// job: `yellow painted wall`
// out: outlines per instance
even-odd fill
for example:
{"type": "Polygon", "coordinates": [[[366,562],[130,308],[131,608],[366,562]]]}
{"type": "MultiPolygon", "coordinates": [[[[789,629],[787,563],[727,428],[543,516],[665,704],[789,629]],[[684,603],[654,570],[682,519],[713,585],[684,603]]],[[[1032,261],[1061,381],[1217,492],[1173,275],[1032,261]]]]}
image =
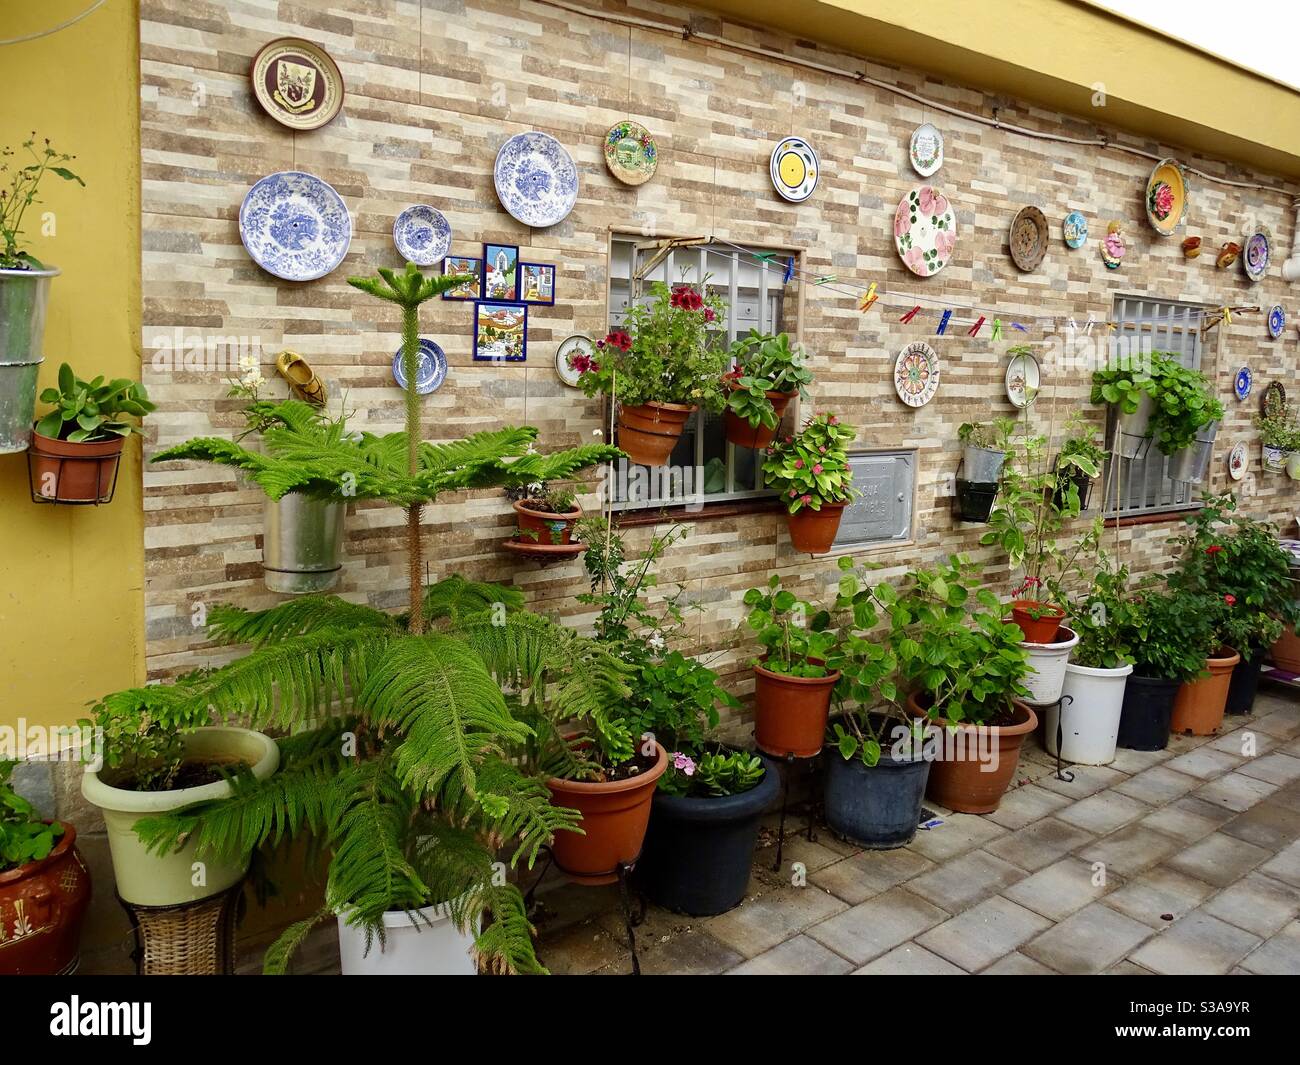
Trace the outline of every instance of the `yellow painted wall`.
{"type": "MultiPolygon", "coordinates": [[[[44,39],[0,47],[4,89],[0,94],[0,144],[16,145],[35,131],[78,158],[70,166],[86,180],[86,189],[53,178],[42,187],[43,210],[54,211],[56,233],[41,237],[39,219],[25,229],[35,234],[34,254],[63,271],[52,285],[41,386],[54,383],[59,363],[66,359],[86,378],[99,375],[140,377],[139,69],[137,0],[110,0],[78,24],[44,39]]],[[[0,725],[14,725],[19,717],[40,724],[70,723],[83,714],[86,700],[143,681],[143,528],[139,439],[129,441],[113,503],[102,507],[36,505],[30,501],[25,455],[0,455],[0,725]]],[[[89,0],[43,0],[38,4],[6,4],[0,38],[8,39],[53,26],[89,6],[89,0]]]]}

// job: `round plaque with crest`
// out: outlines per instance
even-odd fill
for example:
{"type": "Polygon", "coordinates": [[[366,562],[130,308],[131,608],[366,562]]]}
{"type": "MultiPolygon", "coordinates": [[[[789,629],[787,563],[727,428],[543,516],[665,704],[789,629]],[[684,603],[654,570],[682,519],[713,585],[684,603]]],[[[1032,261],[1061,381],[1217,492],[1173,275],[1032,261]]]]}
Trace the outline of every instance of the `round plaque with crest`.
{"type": "Polygon", "coordinates": [[[253,59],[250,74],[254,96],[265,111],[278,122],[292,129],[306,131],[317,129],[329,123],[341,111],[344,95],[344,83],[339,69],[332,58],[320,47],[308,41],[296,38],[280,38],[265,45],[253,59]]]}

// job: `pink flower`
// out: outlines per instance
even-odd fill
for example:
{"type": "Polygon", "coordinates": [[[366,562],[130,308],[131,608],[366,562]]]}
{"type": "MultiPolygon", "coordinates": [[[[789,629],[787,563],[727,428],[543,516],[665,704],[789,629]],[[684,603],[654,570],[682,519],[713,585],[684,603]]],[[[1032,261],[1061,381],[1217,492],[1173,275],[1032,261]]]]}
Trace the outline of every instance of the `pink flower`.
{"type": "Polygon", "coordinates": [[[837,416],[833,415],[828,415],[828,421],[830,425],[838,425],[838,420],[837,416]]]}
{"type": "Polygon", "coordinates": [[[683,772],[689,777],[694,774],[696,767],[695,762],[688,756],[680,752],[674,752],[673,759],[674,768],[683,772]]]}
{"type": "Polygon", "coordinates": [[[823,472],[823,468],[822,464],[818,463],[813,466],[812,471],[815,474],[820,474],[823,472]]]}
{"type": "Polygon", "coordinates": [[[1173,193],[1171,188],[1168,184],[1161,182],[1155,190],[1155,213],[1162,219],[1168,216],[1173,206],[1173,193]]]}
{"type": "Polygon", "coordinates": [[[811,503],[812,499],[811,495],[804,494],[801,498],[800,502],[806,505],[811,503]]]}
{"type": "Polygon", "coordinates": [[[929,216],[938,216],[946,214],[949,208],[949,204],[945,197],[931,186],[923,186],[919,195],[919,205],[921,214],[929,216]]]}
{"type": "Polygon", "coordinates": [[[951,253],[955,244],[955,236],[950,232],[945,230],[937,232],[934,239],[935,248],[937,253],[940,258],[947,259],[951,253]]]}
{"type": "Polygon", "coordinates": [[[706,307],[704,310],[704,315],[705,321],[711,323],[716,320],[716,313],[711,307],[706,307]]]}
{"type": "Polygon", "coordinates": [[[794,465],[795,469],[802,469],[804,466],[804,461],[801,459],[796,459],[794,465]]]}
{"type": "Polygon", "coordinates": [[[900,205],[895,217],[894,232],[895,237],[899,238],[907,234],[911,229],[910,213],[905,205],[900,205]]]}
{"type": "Polygon", "coordinates": [[[924,273],[928,272],[928,267],[925,260],[923,251],[919,248],[913,247],[905,252],[904,257],[904,261],[913,272],[924,273]]]}
{"type": "Polygon", "coordinates": [[[789,490],[789,498],[793,498],[797,495],[797,491],[794,489],[789,490]]]}
{"type": "Polygon", "coordinates": [[[825,446],[820,446],[819,449],[819,453],[824,454],[826,453],[827,449],[825,446]]]}
{"type": "Polygon", "coordinates": [[[1235,605],[1237,600],[1235,596],[1231,594],[1226,594],[1223,598],[1225,603],[1229,606],[1235,605]]]}

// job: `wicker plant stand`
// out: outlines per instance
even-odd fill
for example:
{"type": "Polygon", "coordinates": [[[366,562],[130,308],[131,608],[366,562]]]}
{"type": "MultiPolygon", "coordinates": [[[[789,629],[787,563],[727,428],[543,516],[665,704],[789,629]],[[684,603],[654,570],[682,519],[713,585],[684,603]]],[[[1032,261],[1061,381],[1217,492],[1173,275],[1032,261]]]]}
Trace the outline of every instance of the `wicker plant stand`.
{"type": "Polygon", "coordinates": [[[136,945],[133,955],[138,975],[233,975],[235,957],[234,936],[238,907],[243,887],[242,881],[223,892],[204,899],[172,906],[150,906],[131,904],[117,897],[132,922],[136,945]]]}

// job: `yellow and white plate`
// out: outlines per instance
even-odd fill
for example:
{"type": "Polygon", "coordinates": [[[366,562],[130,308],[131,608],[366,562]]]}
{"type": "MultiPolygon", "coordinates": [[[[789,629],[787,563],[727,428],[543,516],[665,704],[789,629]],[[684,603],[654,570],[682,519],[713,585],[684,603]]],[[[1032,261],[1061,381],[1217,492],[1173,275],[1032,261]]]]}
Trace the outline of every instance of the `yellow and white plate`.
{"type": "Polygon", "coordinates": [[[780,142],[773,151],[770,160],[770,178],[779,195],[790,202],[802,202],[809,198],[815,190],[819,177],[820,167],[819,158],[809,143],[799,137],[788,137],[780,142]]]}

